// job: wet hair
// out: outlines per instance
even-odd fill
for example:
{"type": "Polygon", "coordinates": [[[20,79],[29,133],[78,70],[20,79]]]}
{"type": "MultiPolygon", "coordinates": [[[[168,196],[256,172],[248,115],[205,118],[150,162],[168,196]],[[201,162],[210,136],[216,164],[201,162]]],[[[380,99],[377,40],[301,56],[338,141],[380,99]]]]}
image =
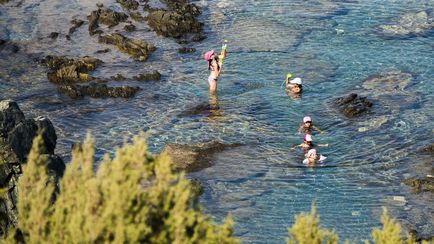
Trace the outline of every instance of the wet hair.
{"type": "MultiPolygon", "coordinates": [[[[214,60],[216,61],[218,70],[220,70],[220,67],[218,61],[218,57],[216,54],[214,60]]],[[[208,69],[211,70],[212,65],[211,65],[213,61],[213,59],[210,59],[208,62],[208,69]]]]}

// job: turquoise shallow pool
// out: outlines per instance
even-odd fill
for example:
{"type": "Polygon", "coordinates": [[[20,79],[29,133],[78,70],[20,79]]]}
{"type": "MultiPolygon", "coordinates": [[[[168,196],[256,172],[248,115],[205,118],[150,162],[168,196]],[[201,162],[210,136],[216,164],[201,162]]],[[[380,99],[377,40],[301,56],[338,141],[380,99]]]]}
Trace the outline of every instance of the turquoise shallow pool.
{"type": "MultiPolygon", "coordinates": [[[[44,114],[52,120],[58,132],[58,152],[67,157],[72,142],[83,138],[88,129],[96,138],[99,156],[122,143],[125,137],[145,130],[149,136],[149,148],[156,153],[167,143],[194,143],[211,140],[244,145],[217,154],[214,159],[214,166],[188,176],[200,179],[206,191],[201,199],[205,210],[219,221],[230,212],[235,220],[235,233],[246,243],[283,243],[296,213],[310,210],[311,203],[315,200],[322,226],[335,229],[341,238],[358,241],[369,238],[371,229],[378,226],[382,206],[387,206],[393,216],[424,234],[434,235],[433,195],[412,193],[401,181],[433,167],[432,162],[427,156],[410,154],[415,150],[433,142],[434,35],[405,38],[385,38],[378,33],[377,27],[405,13],[434,8],[433,1],[293,1],[289,0],[269,1],[224,0],[220,1],[196,1],[204,9],[202,17],[208,38],[200,44],[194,44],[197,53],[182,55],[177,53],[178,44],[149,32],[136,31],[133,35],[153,41],[158,48],[147,63],[136,63],[116,51],[98,56],[106,63],[94,73],[105,78],[120,72],[129,77],[137,73],[158,69],[163,75],[163,82],[144,84],[128,82],[144,88],[133,99],[86,99],[74,101],[59,95],[45,77],[44,69],[26,61],[5,58],[0,63],[3,72],[0,80],[1,98],[12,98],[18,101],[26,114],[44,114]],[[388,119],[380,127],[373,126],[369,116],[351,120],[342,116],[331,102],[334,98],[359,91],[363,80],[378,73],[397,70],[412,73],[412,80],[406,91],[412,102],[406,103],[398,98],[389,99],[395,106],[373,108],[388,119]],[[302,153],[288,148],[302,141],[302,136],[296,133],[299,122],[307,114],[327,133],[314,136],[317,141],[331,145],[318,151],[329,157],[323,167],[307,168],[302,166],[302,153]],[[207,67],[200,54],[211,48],[218,50],[223,39],[229,39],[229,52],[219,84],[218,96],[209,98],[207,90],[207,67]],[[304,79],[304,91],[301,99],[289,98],[280,85],[288,71],[304,79]],[[179,116],[183,111],[207,103],[218,104],[219,108],[207,115],[179,116]],[[407,203],[395,202],[392,196],[405,196],[407,203]],[[360,127],[369,128],[359,133],[360,127]]],[[[25,45],[27,53],[60,54],[72,56],[91,55],[102,46],[88,37],[86,27],[79,29],[72,42],[37,40],[53,31],[67,28],[71,16],[84,18],[94,7],[81,1],[56,1],[44,1],[40,3],[29,1],[24,6],[1,10],[0,21],[6,24],[8,38],[25,45]],[[60,17],[66,23],[49,21],[60,17]]],[[[106,6],[117,6],[109,1],[103,1],[106,6]]]]}

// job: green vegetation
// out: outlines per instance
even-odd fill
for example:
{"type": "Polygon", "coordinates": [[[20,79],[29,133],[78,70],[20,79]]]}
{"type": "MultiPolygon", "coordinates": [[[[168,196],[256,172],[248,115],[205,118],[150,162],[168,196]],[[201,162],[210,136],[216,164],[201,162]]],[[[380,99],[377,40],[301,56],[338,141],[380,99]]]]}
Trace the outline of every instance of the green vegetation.
{"type": "Polygon", "coordinates": [[[88,137],[83,145],[73,151],[71,162],[67,166],[64,176],[59,183],[59,193],[55,195],[53,183],[48,179],[45,168],[46,161],[39,153],[41,136],[35,138],[32,149],[28,157],[28,162],[23,169],[24,173],[19,182],[19,199],[18,204],[19,222],[14,235],[10,235],[8,241],[13,242],[22,241],[26,243],[99,243],[103,242],[132,243],[238,243],[237,239],[232,236],[232,221],[230,217],[221,225],[214,224],[210,218],[202,213],[192,192],[190,182],[181,174],[174,174],[168,156],[162,155],[155,158],[148,154],[145,140],[141,137],[135,137],[132,144],[126,144],[116,151],[115,157],[111,159],[106,154],[95,174],[94,169],[94,148],[92,139],[88,137]]]}

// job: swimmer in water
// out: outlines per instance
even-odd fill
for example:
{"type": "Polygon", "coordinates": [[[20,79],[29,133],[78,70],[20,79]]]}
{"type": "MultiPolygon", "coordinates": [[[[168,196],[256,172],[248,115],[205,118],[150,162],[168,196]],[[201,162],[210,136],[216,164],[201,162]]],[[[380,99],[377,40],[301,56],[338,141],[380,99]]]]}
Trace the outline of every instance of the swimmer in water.
{"type": "Polygon", "coordinates": [[[318,128],[319,127],[314,126],[311,118],[312,117],[306,116],[303,118],[303,122],[300,125],[299,130],[298,128],[299,133],[303,133],[308,134],[313,130],[314,130],[320,133],[323,133],[323,131],[318,128]]]}
{"type": "Polygon", "coordinates": [[[209,90],[210,93],[216,93],[217,89],[217,84],[218,78],[220,74],[221,68],[221,61],[219,64],[219,59],[223,59],[226,55],[226,49],[222,49],[222,53],[219,55],[212,50],[209,51],[204,54],[204,58],[208,63],[208,69],[210,72],[210,74],[208,78],[209,90]]]}

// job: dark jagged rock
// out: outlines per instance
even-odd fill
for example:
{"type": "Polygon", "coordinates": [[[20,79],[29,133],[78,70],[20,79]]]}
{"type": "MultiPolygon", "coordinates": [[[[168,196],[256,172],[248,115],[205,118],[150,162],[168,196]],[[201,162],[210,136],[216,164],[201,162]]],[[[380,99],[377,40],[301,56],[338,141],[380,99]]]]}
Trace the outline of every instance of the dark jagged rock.
{"type": "Polygon", "coordinates": [[[150,53],[154,52],[156,49],[154,45],[141,40],[134,39],[130,39],[118,33],[113,33],[115,34],[111,34],[103,36],[99,36],[98,41],[102,43],[114,45],[121,51],[128,54],[133,58],[139,61],[146,61],[150,53]]]}
{"type": "Polygon", "coordinates": [[[204,34],[200,33],[199,34],[195,34],[192,38],[192,41],[197,42],[199,42],[207,38],[206,37],[204,34]]]}
{"type": "Polygon", "coordinates": [[[355,117],[363,113],[368,111],[372,107],[373,103],[369,101],[366,97],[361,97],[354,93],[353,93],[349,95],[348,96],[335,99],[335,102],[338,106],[341,112],[346,116],[350,118],[355,117]]]}
{"type": "Polygon", "coordinates": [[[220,152],[232,147],[241,146],[238,144],[224,144],[217,142],[207,142],[193,145],[171,144],[167,144],[161,153],[167,153],[171,158],[175,168],[179,171],[193,172],[202,170],[203,169],[212,166],[212,162],[211,161],[213,154],[220,152]]]}
{"type": "Polygon", "coordinates": [[[387,37],[399,37],[397,38],[406,37],[410,37],[414,36],[423,35],[428,32],[434,29],[434,17],[430,11],[418,11],[420,12],[407,13],[394,20],[392,24],[384,25],[380,25],[378,28],[381,34],[387,37]]]}
{"type": "Polygon", "coordinates": [[[71,35],[80,27],[84,24],[84,21],[82,20],[77,19],[73,19],[71,22],[72,26],[73,25],[69,30],[68,34],[71,35]]]}
{"type": "Polygon", "coordinates": [[[56,39],[58,39],[56,38],[60,35],[59,34],[58,32],[51,32],[49,36],[49,38],[54,39],[52,40],[56,39]]]}
{"type": "Polygon", "coordinates": [[[119,3],[120,5],[121,3],[122,8],[126,10],[137,10],[139,6],[139,3],[137,1],[133,0],[117,0],[115,1],[119,3]]]}
{"type": "Polygon", "coordinates": [[[101,60],[91,57],[85,57],[78,59],[69,59],[65,57],[58,57],[49,55],[42,59],[41,63],[47,66],[51,70],[47,74],[48,79],[52,82],[56,84],[68,84],[72,83],[85,82],[95,79],[87,73],[96,69],[102,62],[101,60]]]}
{"type": "Polygon", "coordinates": [[[135,29],[136,28],[135,25],[131,24],[127,25],[125,25],[124,28],[125,31],[129,32],[133,32],[135,29]]]}
{"type": "Polygon", "coordinates": [[[0,40],[0,51],[2,54],[3,55],[9,54],[13,54],[17,53],[20,49],[18,45],[17,45],[12,42],[4,40],[0,40]]]}
{"type": "Polygon", "coordinates": [[[96,34],[100,34],[103,32],[99,30],[98,31],[99,24],[103,24],[109,26],[109,27],[113,27],[117,25],[122,22],[125,22],[128,18],[127,14],[116,12],[114,11],[109,9],[99,8],[98,10],[92,11],[90,15],[88,16],[89,24],[89,34],[92,35],[96,34]]]}
{"type": "Polygon", "coordinates": [[[104,98],[111,97],[118,98],[116,97],[129,98],[134,96],[136,92],[141,88],[137,87],[131,87],[127,86],[117,87],[109,87],[105,84],[96,83],[92,83],[88,85],[63,85],[58,87],[59,92],[63,93],[67,95],[72,98],[80,98],[85,96],[89,96],[95,98],[104,98]]]}
{"type": "Polygon", "coordinates": [[[409,186],[416,192],[429,192],[434,193],[434,177],[432,176],[427,176],[423,178],[407,179],[404,180],[404,184],[408,185],[409,186]]]}
{"type": "Polygon", "coordinates": [[[192,53],[196,51],[196,50],[197,49],[193,48],[182,47],[178,49],[178,52],[183,54],[188,53],[192,53]]]}
{"type": "Polygon", "coordinates": [[[26,163],[28,154],[31,149],[33,138],[42,130],[42,140],[41,155],[47,159],[47,173],[56,183],[58,178],[62,176],[65,168],[63,161],[59,156],[54,155],[54,151],[57,137],[53,126],[48,119],[41,117],[34,119],[26,119],[16,103],[10,100],[0,101],[0,188],[8,188],[7,194],[0,196],[0,234],[6,233],[9,228],[16,225],[17,221],[16,205],[17,201],[17,193],[16,186],[19,177],[22,173],[21,164],[26,163]]]}
{"type": "Polygon", "coordinates": [[[152,72],[154,73],[141,74],[131,77],[135,80],[140,81],[159,81],[161,78],[161,74],[157,71],[152,72]]]}
{"type": "Polygon", "coordinates": [[[13,100],[5,100],[0,102],[0,135],[1,137],[5,137],[9,131],[10,131],[20,122],[24,120],[24,115],[19,108],[17,103],[12,101],[13,100]]]}

